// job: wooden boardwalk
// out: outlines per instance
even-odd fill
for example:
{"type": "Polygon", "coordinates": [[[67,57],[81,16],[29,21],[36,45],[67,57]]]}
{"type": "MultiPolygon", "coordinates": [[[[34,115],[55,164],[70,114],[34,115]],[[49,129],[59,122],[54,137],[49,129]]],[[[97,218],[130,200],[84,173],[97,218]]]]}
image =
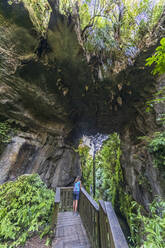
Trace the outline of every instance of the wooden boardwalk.
{"type": "Polygon", "coordinates": [[[79,215],[73,215],[73,212],[59,212],[58,214],[58,218],[57,222],[55,239],[53,240],[52,244],[52,248],[91,248],[87,235],[82,223],[81,219],[79,215]]]}

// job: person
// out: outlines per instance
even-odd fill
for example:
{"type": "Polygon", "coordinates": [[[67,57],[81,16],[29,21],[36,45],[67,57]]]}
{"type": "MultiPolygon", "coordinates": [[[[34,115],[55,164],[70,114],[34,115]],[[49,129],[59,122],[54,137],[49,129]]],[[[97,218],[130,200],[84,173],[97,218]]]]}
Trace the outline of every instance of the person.
{"type": "Polygon", "coordinates": [[[80,193],[81,185],[80,176],[76,176],[78,177],[75,179],[73,191],[73,215],[74,213],[77,214],[77,210],[79,197],[80,193]]]}

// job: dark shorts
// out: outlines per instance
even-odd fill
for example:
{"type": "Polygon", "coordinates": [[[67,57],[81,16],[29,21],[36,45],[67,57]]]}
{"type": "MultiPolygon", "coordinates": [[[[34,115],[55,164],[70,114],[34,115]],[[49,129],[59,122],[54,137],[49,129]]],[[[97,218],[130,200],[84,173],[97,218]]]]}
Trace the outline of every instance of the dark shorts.
{"type": "Polygon", "coordinates": [[[73,200],[79,200],[79,198],[80,192],[76,192],[78,191],[74,192],[73,193],[73,200]]]}

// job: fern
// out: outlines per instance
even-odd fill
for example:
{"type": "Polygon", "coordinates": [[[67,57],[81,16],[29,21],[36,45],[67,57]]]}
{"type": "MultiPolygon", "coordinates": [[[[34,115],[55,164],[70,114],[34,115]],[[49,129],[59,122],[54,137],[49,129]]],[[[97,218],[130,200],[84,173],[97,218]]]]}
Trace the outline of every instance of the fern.
{"type": "Polygon", "coordinates": [[[32,236],[34,232],[39,234],[41,237],[46,234],[50,231],[50,226],[53,206],[54,200],[54,192],[47,189],[45,184],[41,180],[37,173],[32,175],[24,175],[19,177],[17,181],[13,182],[9,182],[4,184],[0,186],[0,247],[7,247],[9,248],[16,247],[25,243],[28,237],[32,236]]]}

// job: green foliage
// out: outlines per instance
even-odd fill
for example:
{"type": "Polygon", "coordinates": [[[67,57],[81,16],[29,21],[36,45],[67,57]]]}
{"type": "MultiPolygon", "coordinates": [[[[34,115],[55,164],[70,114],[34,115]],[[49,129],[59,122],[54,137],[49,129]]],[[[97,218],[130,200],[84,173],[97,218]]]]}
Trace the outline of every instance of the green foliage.
{"type": "MultiPolygon", "coordinates": [[[[163,103],[165,102],[165,87],[161,87],[163,88],[160,90],[155,94],[154,95],[152,100],[147,101],[147,105],[146,112],[149,112],[156,104],[163,103]]],[[[165,121],[164,116],[164,114],[162,114],[162,118],[161,116],[158,120],[162,122],[163,122],[165,121]]]]}
{"type": "Polygon", "coordinates": [[[9,123],[7,122],[0,122],[0,144],[4,143],[8,143],[11,139],[11,136],[8,134],[11,133],[12,129],[9,123]]]}
{"type": "Polygon", "coordinates": [[[10,4],[11,4],[15,2],[17,3],[19,2],[23,2],[25,6],[29,12],[30,17],[36,28],[36,30],[37,30],[44,36],[46,33],[50,17],[51,11],[50,5],[49,4],[47,0],[17,0],[19,1],[13,0],[11,0],[7,2],[10,4]]]}
{"type": "Polygon", "coordinates": [[[152,66],[150,65],[155,64],[155,67],[153,71],[154,76],[156,74],[162,75],[161,74],[165,73],[165,38],[162,38],[160,42],[160,46],[157,47],[155,53],[152,57],[150,57],[145,61],[147,61],[146,65],[148,66],[152,66]]]}
{"type": "Polygon", "coordinates": [[[60,9],[60,12],[65,15],[70,15],[71,12],[72,14],[73,5],[72,1],[68,0],[63,0],[59,2],[60,6],[59,5],[60,9]]]}
{"type": "Polygon", "coordinates": [[[165,238],[165,201],[157,197],[150,205],[149,203],[149,213],[147,214],[142,207],[137,202],[133,201],[131,197],[127,195],[128,196],[125,195],[123,199],[124,200],[123,204],[126,208],[125,207],[124,211],[127,215],[127,221],[128,221],[131,233],[131,237],[129,237],[129,239],[132,245],[131,247],[134,248],[164,248],[165,238]]]}
{"type": "Polygon", "coordinates": [[[16,128],[12,128],[9,122],[7,121],[2,121],[4,122],[0,122],[0,154],[2,153],[5,146],[6,145],[10,142],[13,135],[16,134],[17,131],[16,128]]]}
{"type": "Polygon", "coordinates": [[[128,222],[130,227],[131,235],[129,238],[131,245],[132,248],[164,248],[165,236],[165,201],[157,197],[150,205],[149,203],[149,210],[148,214],[146,213],[142,207],[138,203],[134,201],[130,197],[126,196],[128,197],[124,197],[125,203],[124,201],[124,205],[128,207],[125,209],[129,222],[128,222]]]}
{"type": "Polygon", "coordinates": [[[128,194],[121,190],[120,193],[120,204],[119,202],[121,214],[126,218],[127,223],[129,227],[130,233],[130,237],[128,237],[130,243],[134,245],[133,247],[136,247],[136,243],[137,245],[139,243],[140,235],[140,224],[141,222],[137,219],[137,215],[138,209],[142,208],[141,207],[137,202],[133,200],[132,196],[128,194]]]}
{"type": "Polygon", "coordinates": [[[142,215],[140,211],[138,211],[137,219],[138,219],[143,223],[141,233],[142,240],[140,241],[144,244],[142,246],[138,246],[137,248],[141,247],[146,248],[164,248],[165,240],[165,201],[159,198],[156,198],[149,207],[150,211],[150,212],[149,216],[146,216],[142,215]]]}
{"type": "Polygon", "coordinates": [[[93,162],[92,157],[89,152],[90,148],[88,146],[84,145],[80,142],[80,144],[78,148],[78,151],[80,156],[82,172],[82,181],[83,185],[87,191],[89,194],[90,192],[90,185],[92,185],[93,179],[93,162]]]}
{"type": "Polygon", "coordinates": [[[96,195],[97,198],[102,198],[105,200],[111,201],[116,210],[121,212],[120,213],[126,220],[130,229],[131,237],[130,236],[131,243],[136,244],[139,238],[139,221],[136,217],[139,206],[135,201],[134,203],[132,196],[124,191],[124,183],[122,169],[120,163],[121,150],[120,147],[120,139],[118,133],[113,133],[115,134],[110,135],[108,139],[104,143],[101,149],[98,153],[96,159],[97,168],[96,173],[96,177],[97,179],[96,184],[97,188],[96,195]]]}
{"type": "Polygon", "coordinates": [[[9,23],[7,19],[0,13],[0,27],[2,25],[7,27],[8,25],[9,27],[9,23]]]}
{"type": "MultiPolygon", "coordinates": [[[[109,67],[114,64],[116,59],[122,62],[128,62],[128,57],[133,56],[138,51],[140,42],[145,35],[149,33],[157,22],[163,10],[163,0],[160,0],[155,3],[151,0],[132,1],[125,0],[121,1],[109,0],[97,0],[93,2],[89,0],[82,1],[78,0],[78,12],[79,16],[82,40],[83,40],[86,51],[100,56],[103,64],[107,63],[109,67]]],[[[9,3],[18,2],[23,2],[26,8],[28,9],[30,17],[36,28],[43,36],[47,34],[46,33],[50,17],[51,8],[47,0],[10,0],[9,3]]],[[[77,8],[75,2],[71,0],[61,0],[59,3],[59,8],[61,13],[67,16],[71,16],[76,8],[77,8]]],[[[106,69],[106,66],[102,67],[106,69]]]]}
{"type": "MultiPolygon", "coordinates": [[[[135,248],[151,248],[149,247],[158,248],[164,248],[165,236],[165,202],[162,200],[155,199],[155,201],[149,205],[149,209],[148,214],[146,211],[141,205],[134,201],[130,194],[125,192],[124,185],[122,170],[120,163],[121,150],[120,149],[120,139],[118,134],[114,133],[104,142],[102,148],[97,152],[96,157],[96,200],[100,198],[106,200],[111,201],[116,210],[125,218],[128,224],[130,231],[130,235],[129,239],[130,243],[130,247],[135,248]]],[[[143,137],[147,143],[150,150],[159,161],[159,167],[163,165],[165,160],[164,153],[165,137],[165,133],[157,133],[152,137],[143,137]]],[[[88,178],[90,181],[90,172],[92,172],[92,161],[89,165],[88,157],[89,159],[89,147],[84,146],[80,143],[79,151],[82,163],[83,174],[85,169],[85,184],[88,185],[89,190],[88,178]],[[88,167],[85,166],[87,163],[88,160],[88,167]]],[[[143,175],[140,175],[139,180],[139,184],[143,184],[143,183],[147,185],[148,181],[143,175]]]]}
{"type": "MultiPolygon", "coordinates": [[[[134,57],[138,50],[140,46],[141,42],[145,35],[149,34],[152,29],[159,19],[163,11],[164,4],[162,0],[155,2],[151,0],[140,0],[142,1],[128,0],[117,1],[113,0],[98,0],[94,1],[88,0],[82,1],[78,0],[79,7],[79,11],[81,30],[82,38],[86,51],[99,56],[103,64],[110,66],[114,65],[116,60],[120,61],[122,63],[128,63],[128,58],[130,62],[130,57],[134,57]]],[[[68,15],[73,12],[75,5],[74,1],[68,0],[61,0],[60,3],[60,7],[61,13],[68,15]]],[[[106,66],[102,67],[106,69],[106,66]]]]}
{"type": "Polygon", "coordinates": [[[143,143],[146,147],[152,156],[155,167],[157,167],[163,174],[165,176],[164,170],[165,162],[165,132],[154,132],[153,134],[149,136],[145,136],[139,137],[140,141],[141,139],[143,143]]]}
{"type": "Polygon", "coordinates": [[[119,136],[115,133],[111,135],[110,135],[108,139],[104,143],[100,151],[97,153],[96,158],[96,182],[97,192],[96,190],[97,197],[103,196],[104,201],[105,200],[110,200],[114,206],[117,198],[119,188],[123,182],[123,177],[121,168],[120,163],[120,157],[121,153],[120,146],[120,140],[119,136]]]}
{"type": "Polygon", "coordinates": [[[159,169],[163,169],[164,171],[165,165],[165,132],[156,132],[154,135],[154,137],[151,142],[150,142],[148,146],[149,152],[153,155],[154,159],[154,162],[155,166],[159,168],[159,169]]]}
{"type": "MultiPolygon", "coordinates": [[[[155,66],[152,72],[154,75],[156,74],[160,75],[164,73],[165,73],[165,38],[162,38],[160,42],[161,46],[157,46],[155,54],[151,57],[150,57],[145,61],[147,61],[146,66],[150,66],[154,64],[155,66]]],[[[162,87],[162,89],[158,91],[155,95],[152,100],[148,101],[147,102],[147,107],[146,111],[149,112],[153,106],[157,105],[155,104],[163,103],[164,105],[165,101],[165,87],[162,87]]],[[[158,121],[162,122],[160,123],[165,123],[165,114],[163,113],[162,113],[159,118],[158,121]]]]}
{"type": "Polygon", "coordinates": [[[4,184],[0,186],[0,247],[3,248],[7,247],[9,248],[16,247],[25,243],[28,237],[32,236],[34,232],[40,234],[40,238],[41,237],[46,234],[50,231],[50,226],[52,210],[53,205],[54,201],[54,192],[48,189],[37,174],[31,175],[25,175],[21,176],[14,182],[9,182],[4,184]]]}

